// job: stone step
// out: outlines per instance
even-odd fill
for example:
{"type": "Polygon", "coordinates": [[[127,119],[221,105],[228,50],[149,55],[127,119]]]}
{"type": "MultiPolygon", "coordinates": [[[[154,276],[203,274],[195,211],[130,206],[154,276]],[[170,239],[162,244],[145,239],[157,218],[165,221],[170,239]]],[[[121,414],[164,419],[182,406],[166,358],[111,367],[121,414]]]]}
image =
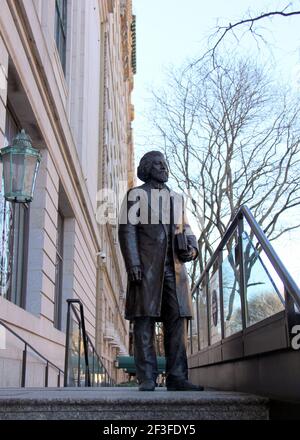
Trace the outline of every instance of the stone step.
{"type": "Polygon", "coordinates": [[[156,388],[155,392],[141,392],[136,388],[116,387],[112,388],[31,388],[27,389],[17,388],[0,388],[0,420],[115,420],[265,420],[269,418],[268,399],[242,393],[214,391],[192,392],[186,392],[168,391],[164,388],[156,388]]]}

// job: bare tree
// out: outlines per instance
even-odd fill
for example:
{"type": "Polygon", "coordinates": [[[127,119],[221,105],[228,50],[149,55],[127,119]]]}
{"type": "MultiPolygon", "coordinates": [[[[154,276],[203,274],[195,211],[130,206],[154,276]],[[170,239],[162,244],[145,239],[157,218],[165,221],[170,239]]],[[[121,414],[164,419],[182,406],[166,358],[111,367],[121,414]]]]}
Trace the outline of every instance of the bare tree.
{"type": "MultiPolygon", "coordinates": [[[[299,170],[300,142],[299,99],[293,96],[288,89],[277,84],[267,70],[246,59],[238,59],[225,63],[222,59],[214,69],[206,62],[200,63],[188,69],[170,73],[165,89],[154,93],[155,108],[151,111],[152,121],[157,132],[157,147],[163,150],[169,163],[170,173],[176,184],[189,199],[189,208],[198,226],[199,231],[199,264],[202,271],[224,232],[228,223],[242,204],[248,205],[270,240],[274,240],[286,232],[300,226],[291,216],[288,223],[282,221],[300,202],[300,174],[299,170]]],[[[196,266],[191,271],[192,281],[196,275],[196,266]]]]}
{"type": "Polygon", "coordinates": [[[262,30],[258,28],[258,23],[268,20],[271,20],[278,17],[283,18],[292,17],[300,15],[300,10],[289,10],[293,3],[288,3],[285,7],[279,10],[268,11],[253,15],[249,10],[246,17],[232,23],[231,22],[224,26],[218,25],[209,39],[209,49],[199,58],[194,61],[193,65],[198,63],[208,56],[211,56],[213,67],[216,67],[217,51],[221,44],[230,33],[234,36],[236,41],[239,42],[241,37],[236,34],[236,30],[244,30],[243,35],[248,32],[250,33],[257,43],[260,41],[266,43],[262,30]]]}

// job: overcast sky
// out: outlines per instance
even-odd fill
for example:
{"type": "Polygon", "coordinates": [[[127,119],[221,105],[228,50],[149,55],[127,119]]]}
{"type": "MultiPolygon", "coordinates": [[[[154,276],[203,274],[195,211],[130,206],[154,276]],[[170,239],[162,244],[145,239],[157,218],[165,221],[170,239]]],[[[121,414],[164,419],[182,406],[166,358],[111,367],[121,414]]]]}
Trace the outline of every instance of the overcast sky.
{"type": "MultiPolygon", "coordinates": [[[[137,72],[133,96],[133,103],[135,107],[134,135],[136,147],[136,163],[147,149],[151,149],[151,145],[144,147],[145,136],[150,130],[144,115],[149,106],[150,89],[162,87],[164,83],[166,69],[171,65],[180,66],[187,60],[203,54],[207,48],[209,36],[214,33],[218,24],[223,26],[249,16],[249,11],[254,16],[264,12],[276,10],[281,10],[290,3],[291,7],[287,11],[300,10],[300,0],[293,1],[269,0],[133,0],[133,6],[137,19],[137,72]]],[[[272,64],[274,71],[279,77],[293,85],[300,92],[300,15],[293,18],[284,18],[280,17],[261,21],[258,29],[267,41],[267,46],[261,40],[258,45],[248,32],[243,36],[238,49],[259,58],[272,64]]],[[[296,233],[292,233],[276,244],[275,248],[299,284],[300,284],[300,230],[296,233]]],[[[229,37],[226,41],[227,48],[236,44],[235,40],[229,37]]],[[[245,27],[237,35],[241,39],[245,27]]]]}

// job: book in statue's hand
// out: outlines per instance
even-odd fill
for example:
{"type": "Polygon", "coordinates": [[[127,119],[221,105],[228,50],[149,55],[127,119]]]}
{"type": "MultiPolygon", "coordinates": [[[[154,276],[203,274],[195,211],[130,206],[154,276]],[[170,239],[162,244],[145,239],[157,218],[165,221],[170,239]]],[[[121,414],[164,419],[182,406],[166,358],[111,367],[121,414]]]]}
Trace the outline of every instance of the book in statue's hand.
{"type": "Polygon", "coordinates": [[[177,244],[177,248],[179,253],[182,252],[186,252],[188,249],[187,241],[187,237],[185,232],[183,229],[183,232],[176,234],[177,244]]]}

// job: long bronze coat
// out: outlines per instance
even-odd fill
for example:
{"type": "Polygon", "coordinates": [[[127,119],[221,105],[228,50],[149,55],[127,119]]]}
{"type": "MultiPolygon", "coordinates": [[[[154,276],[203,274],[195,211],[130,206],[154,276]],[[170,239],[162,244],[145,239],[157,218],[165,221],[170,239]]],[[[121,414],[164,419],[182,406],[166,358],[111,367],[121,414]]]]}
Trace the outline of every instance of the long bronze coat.
{"type": "MultiPolygon", "coordinates": [[[[125,311],[125,318],[129,320],[142,316],[154,317],[159,320],[161,308],[164,268],[167,249],[167,227],[162,222],[158,212],[153,208],[154,204],[150,194],[152,188],[149,182],[128,191],[123,201],[120,215],[119,228],[119,242],[127,271],[133,266],[141,265],[143,272],[142,282],[138,284],[128,281],[125,311]],[[132,210],[134,211],[135,206],[139,206],[138,213],[141,214],[141,208],[148,208],[147,222],[144,214],[147,210],[143,211],[144,219],[135,224],[127,220],[132,210]],[[139,199],[139,205],[136,204],[135,196],[130,196],[138,189],[139,199]]],[[[184,223],[188,243],[197,249],[197,242],[187,222],[184,208],[181,203],[182,210],[174,210],[174,201],[183,200],[181,195],[170,190],[172,207],[171,230],[173,256],[176,282],[176,292],[178,300],[180,315],[188,318],[192,318],[192,304],[188,276],[184,264],[179,260],[176,250],[176,242],[175,237],[176,233],[181,232],[184,223]]],[[[170,214],[170,205],[162,207],[170,214]]]]}

